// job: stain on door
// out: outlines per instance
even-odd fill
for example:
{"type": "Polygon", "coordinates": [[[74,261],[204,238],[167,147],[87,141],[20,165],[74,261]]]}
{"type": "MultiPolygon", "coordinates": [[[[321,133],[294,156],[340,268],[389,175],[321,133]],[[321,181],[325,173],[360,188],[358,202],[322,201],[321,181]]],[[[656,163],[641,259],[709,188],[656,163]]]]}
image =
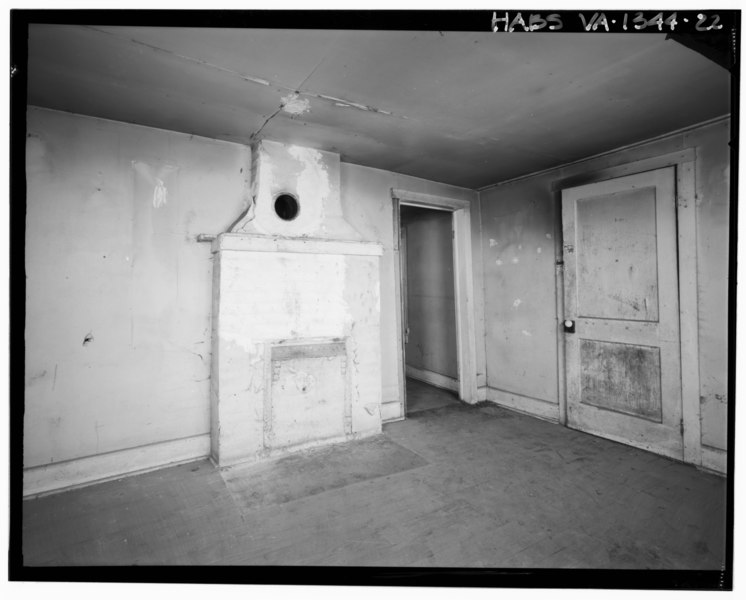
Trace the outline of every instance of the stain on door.
{"type": "Polygon", "coordinates": [[[675,191],[675,169],[667,168],[563,190],[562,195],[565,277],[565,337],[568,426],[679,459],[683,457],[675,191]]]}

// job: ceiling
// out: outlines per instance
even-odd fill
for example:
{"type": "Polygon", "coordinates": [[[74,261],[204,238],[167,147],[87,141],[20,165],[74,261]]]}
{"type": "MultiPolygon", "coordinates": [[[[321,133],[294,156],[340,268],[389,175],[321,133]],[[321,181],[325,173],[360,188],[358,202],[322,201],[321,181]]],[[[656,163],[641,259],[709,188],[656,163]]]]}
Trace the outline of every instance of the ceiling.
{"type": "Polygon", "coordinates": [[[29,29],[28,100],[33,105],[247,144],[261,137],[341,153],[341,160],[474,189],[593,155],[726,114],[730,111],[730,75],[724,68],[660,34],[563,33],[509,34],[442,32],[297,30],[31,25],[29,29]]]}

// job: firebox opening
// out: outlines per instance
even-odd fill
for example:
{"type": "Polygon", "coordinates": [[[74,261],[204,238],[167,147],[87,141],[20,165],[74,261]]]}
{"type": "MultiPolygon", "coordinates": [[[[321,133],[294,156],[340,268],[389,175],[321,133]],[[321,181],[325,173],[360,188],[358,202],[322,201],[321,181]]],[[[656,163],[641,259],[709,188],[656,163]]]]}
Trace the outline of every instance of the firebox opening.
{"type": "Polygon", "coordinates": [[[274,208],[276,213],[282,220],[290,221],[296,218],[299,212],[299,204],[297,199],[293,195],[286,193],[282,193],[275,198],[274,208]]]}

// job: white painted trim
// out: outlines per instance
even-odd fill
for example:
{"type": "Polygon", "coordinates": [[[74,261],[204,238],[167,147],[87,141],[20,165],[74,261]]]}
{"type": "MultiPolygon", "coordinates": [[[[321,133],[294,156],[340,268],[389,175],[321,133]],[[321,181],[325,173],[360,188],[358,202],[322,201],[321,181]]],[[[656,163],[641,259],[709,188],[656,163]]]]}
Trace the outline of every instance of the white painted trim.
{"type": "MultiPolygon", "coordinates": [[[[557,347],[558,419],[562,425],[567,425],[567,410],[565,352],[564,327],[564,264],[555,264],[555,297],[557,316],[556,322],[557,338],[557,347]]],[[[561,239],[561,235],[555,234],[555,239],[561,239]]]]}
{"type": "Polygon", "coordinates": [[[453,229],[454,235],[453,248],[456,314],[457,346],[459,373],[459,395],[461,400],[471,404],[477,403],[477,369],[475,305],[470,214],[470,208],[464,208],[453,212],[453,229]]]}
{"type": "Polygon", "coordinates": [[[483,372],[477,379],[478,390],[477,396],[479,401],[486,400],[486,388],[489,378],[488,379],[487,340],[486,313],[486,289],[487,281],[485,265],[485,245],[482,241],[483,233],[483,226],[482,203],[481,198],[478,194],[476,202],[478,214],[478,229],[479,265],[481,281],[480,297],[478,299],[481,309],[477,311],[478,316],[481,320],[479,324],[479,329],[481,333],[480,348],[484,363],[479,362],[479,354],[477,354],[477,366],[483,366],[483,372]]]}
{"type": "Polygon", "coordinates": [[[336,240],[327,240],[308,238],[282,238],[270,236],[263,236],[252,234],[222,233],[212,242],[212,252],[231,251],[280,252],[318,254],[356,255],[377,256],[383,255],[383,247],[380,243],[336,240]]]}
{"type": "Polygon", "coordinates": [[[556,423],[559,423],[559,405],[557,404],[534,398],[493,388],[488,386],[486,389],[486,399],[499,405],[509,409],[556,423]]]}
{"type": "Polygon", "coordinates": [[[713,471],[721,475],[727,475],[727,451],[722,450],[707,446],[702,446],[702,450],[701,454],[702,460],[701,466],[706,469],[713,471]]]}
{"type": "Polygon", "coordinates": [[[210,434],[201,435],[163,442],[45,465],[25,469],[23,473],[23,496],[27,497],[43,495],[141,473],[161,468],[208,457],[210,450],[210,434]]]}
{"type": "Polygon", "coordinates": [[[401,204],[412,206],[418,206],[424,208],[445,210],[451,212],[457,210],[470,208],[471,204],[470,200],[464,200],[439,196],[423,193],[391,188],[392,198],[399,200],[401,204]]]}
{"type": "Polygon", "coordinates": [[[676,166],[676,191],[678,243],[679,326],[680,344],[682,417],[684,426],[683,449],[683,458],[685,462],[699,465],[703,463],[703,448],[701,442],[701,419],[699,363],[698,326],[697,245],[695,175],[695,166],[693,161],[687,161],[676,166]]]}
{"type": "MultiPolygon", "coordinates": [[[[459,371],[459,398],[470,404],[477,403],[477,364],[475,310],[470,212],[472,203],[467,200],[454,199],[391,188],[391,194],[395,211],[394,220],[394,234],[398,245],[399,225],[400,212],[395,209],[397,204],[452,211],[454,275],[454,282],[456,309],[457,349],[459,371]]],[[[396,287],[398,319],[399,328],[397,332],[398,340],[402,342],[401,319],[401,284],[396,287]]],[[[405,398],[405,382],[401,382],[400,397],[405,398]]],[[[397,278],[401,277],[399,269],[397,278]]]]}
{"type": "Polygon", "coordinates": [[[406,390],[405,361],[405,342],[403,331],[406,318],[404,314],[404,287],[402,281],[402,262],[400,208],[400,201],[396,198],[392,198],[392,218],[394,229],[394,272],[395,278],[394,282],[395,300],[396,339],[397,343],[396,351],[397,357],[397,383],[400,408],[398,418],[405,418],[407,405],[406,390]]]}
{"type": "Polygon", "coordinates": [[[437,387],[457,392],[459,391],[459,384],[458,380],[432,371],[421,369],[408,365],[406,365],[406,376],[437,387]]]}
{"type": "Polygon", "coordinates": [[[636,175],[646,172],[679,165],[686,162],[693,162],[696,158],[696,152],[694,148],[686,148],[676,152],[646,158],[618,165],[580,173],[553,181],[551,185],[552,191],[559,191],[568,188],[597,183],[630,175],[636,175]]]}
{"type": "Polygon", "coordinates": [[[402,404],[398,401],[385,403],[381,404],[381,414],[382,422],[386,423],[395,421],[404,420],[404,415],[402,411],[402,404]]]}
{"type": "Polygon", "coordinates": [[[732,115],[726,114],[708,120],[651,138],[620,147],[594,155],[525,174],[479,188],[475,191],[481,193],[500,186],[539,176],[596,160],[605,157],[643,147],[680,135],[729,120],[732,115]]]}

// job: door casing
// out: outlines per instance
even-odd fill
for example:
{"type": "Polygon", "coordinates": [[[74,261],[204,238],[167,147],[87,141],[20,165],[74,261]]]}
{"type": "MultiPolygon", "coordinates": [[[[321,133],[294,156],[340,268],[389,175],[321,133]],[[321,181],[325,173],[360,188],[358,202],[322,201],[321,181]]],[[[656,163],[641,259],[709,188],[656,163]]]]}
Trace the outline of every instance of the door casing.
{"type": "Polygon", "coordinates": [[[406,383],[402,324],[404,319],[402,313],[403,309],[399,242],[400,236],[400,205],[406,205],[445,211],[452,213],[454,274],[454,286],[456,305],[456,314],[457,350],[459,381],[459,397],[464,401],[472,404],[477,402],[477,366],[472,256],[470,202],[466,200],[455,199],[399,189],[392,189],[394,229],[394,242],[396,281],[395,285],[397,316],[397,346],[399,370],[398,382],[402,404],[401,419],[405,416],[405,405],[406,383]]]}

